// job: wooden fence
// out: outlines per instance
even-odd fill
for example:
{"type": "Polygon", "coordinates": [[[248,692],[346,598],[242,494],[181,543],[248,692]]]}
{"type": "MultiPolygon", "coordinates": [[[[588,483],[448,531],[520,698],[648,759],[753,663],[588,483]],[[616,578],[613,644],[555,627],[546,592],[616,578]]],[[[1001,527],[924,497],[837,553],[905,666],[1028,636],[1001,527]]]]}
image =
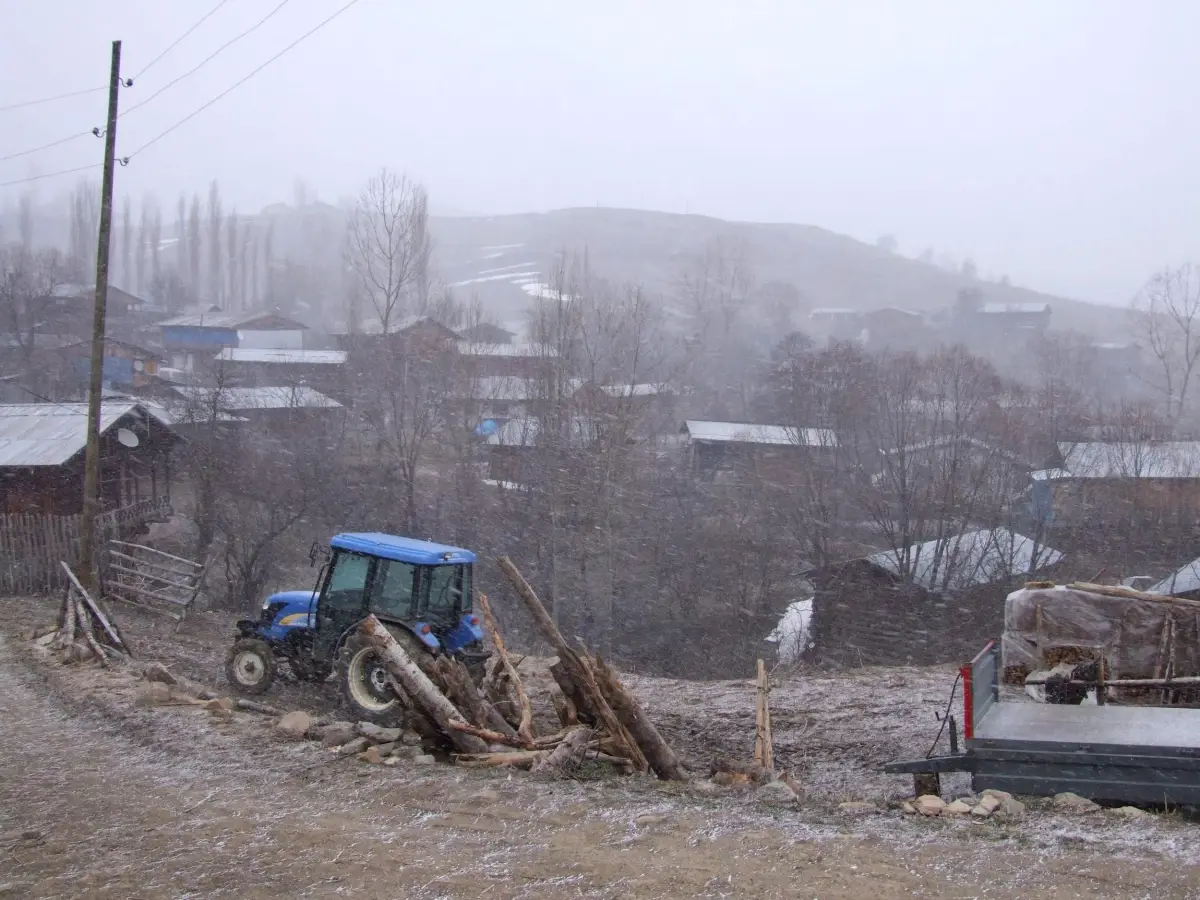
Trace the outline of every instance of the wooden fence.
{"type": "MultiPolygon", "coordinates": [[[[80,562],[80,543],[82,516],[14,515],[0,515],[0,595],[21,595],[53,593],[67,582],[59,562],[74,566],[80,562]]],[[[127,537],[149,519],[169,515],[170,507],[165,498],[154,498],[102,514],[97,523],[97,539],[94,545],[102,555],[100,562],[103,571],[105,549],[111,539],[127,537]]]]}

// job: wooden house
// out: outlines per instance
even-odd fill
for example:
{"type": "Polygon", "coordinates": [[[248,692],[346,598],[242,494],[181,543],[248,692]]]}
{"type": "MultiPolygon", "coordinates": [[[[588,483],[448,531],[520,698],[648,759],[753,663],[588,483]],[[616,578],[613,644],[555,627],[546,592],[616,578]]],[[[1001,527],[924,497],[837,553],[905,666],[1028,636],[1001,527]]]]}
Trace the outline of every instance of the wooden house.
{"type": "MultiPolygon", "coordinates": [[[[27,403],[0,405],[0,511],[7,513],[36,513],[54,515],[73,515],[82,512],[87,420],[87,403],[27,403]]],[[[161,515],[170,498],[171,469],[170,454],[180,440],[160,412],[131,401],[104,401],[101,406],[101,503],[103,511],[128,509],[148,519],[161,515]]]]}
{"type": "Polygon", "coordinates": [[[681,429],[692,472],[702,480],[711,481],[723,476],[735,480],[750,476],[778,483],[788,483],[801,465],[837,451],[837,437],[831,430],[820,428],[799,428],[794,426],[687,420],[681,429]]]}

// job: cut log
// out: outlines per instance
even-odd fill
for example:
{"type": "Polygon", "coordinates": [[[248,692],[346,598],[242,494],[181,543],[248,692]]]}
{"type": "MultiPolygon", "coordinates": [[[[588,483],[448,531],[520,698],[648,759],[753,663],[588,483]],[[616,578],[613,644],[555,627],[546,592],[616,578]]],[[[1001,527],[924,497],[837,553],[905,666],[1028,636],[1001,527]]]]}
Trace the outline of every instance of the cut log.
{"type": "Polygon", "coordinates": [[[466,768],[486,768],[508,766],[523,768],[529,768],[539,759],[551,751],[513,751],[475,754],[460,754],[455,759],[455,765],[466,768]]]}
{"type": "Polygon", "coordinates": [[[281,717],[285,714],[284,710],[279,709],[256,701],[245,699],[237,699],[234,704],[239,709],[274,717],[281,717]]]}
{"type": "Polygon", "coordinates": [[[75,636],[77,617],[75,600],[73,591],[68,587],[64,608],[64,620],[58,636],[58,646],[63,649],[70,647],[75,643],[75,636]]]}
{"type": "Polygon", "coordinates": [[[1196,608],[1200,606],[1200,601],[1196,601],[1164,594],[1156,594],[1140,591],[1122,586],[1093,584],[1088,582],[1076,582],[1066,585],[1070,589],[1104,595],[1152,602],[1172,604],[1196,608]]]}
{"type": "Polygon", "coordinates": [[[455,730],[474,735],[490,744],[498,744],[530,750],[538,749],[533,741],[524,741],[518,736],[505,734],[492,730],[478,727],[469,723],[452,721],[448,724],[455,730]]]}
{"type": "Polygon", "coordinates": [[[93,635],[91,624],[82,606],[77,604],[75,607],[78,629],[88,649],[101,665],[107,667],[108,659],[93,635]]]}
{"type": "Polygon", "coordinates": [[[487,745],[476,736],[455,729],[450,726],[451,721],[466,722],[461,713],[437,688],[428,677],[411,659],[401,646],[374,615],[370,615],[360,624],[360,631],[375,648],[388,671],[415,704],[438,725],[441,732],[459,751],[467,753],[486,753],[487,745]]]}
{"type": "Polygon", "coordinates": [[[70,568],[64,561],[59,563],[77,592],[78,598],[87,608],[91,616],[102,629],[112,645],[123,652],[129,653],[119,634],[101,609],[91,597],[70,568]]]}
{"type": "Polygon", "coordinates": [[[517,734],[524,742],[533,741],[532,726],[532,706],[527,693],[514,665],[510,661],[496,621],[491,610],[487,596],[480,592],[477,597],[479,607],[483,615],[484,625],[496,649],[499,660],[508,681],[516,691],[520,712],[517,734]]]}
{"type": "Polygon", "coordinates": [[[592,737],[593,730],[585,726],[580,726],[570,732],[556,748],[534,762],[532,766],[532,772],[540,774],[564,775],[574,772],[582,762],[587,751],[588,744],[592,737]]]}
{"type": "Polygon", "coordinates": [[[543,636],[557,652],[559,661],[578,686],[584,704],[579,711],[590,713],[624,751],[615,755],[627,756],[639,772],[648,771],[649,764],[636,742],[619,720],[598,687],[590,661],[586,654],[577,653],[569,647],[534,591],[508,557],[500,557],[497,562],[500,568],[509,580],[528,609],[543,636]]]}
{"type": "Polygon", "coordinates": [[[465,666],[461,662],[445,656],[437,658],[435,665],[435,673],[446,697],[459,709],[467,720],[481,728],[497,731],[511,739],[516,739],[516,733],[500,713],[491,706],[481,694],[465,666]]]}
{"type": "Polygon", "coordinates": [[[596,725],[595,717],[587,713],[587,701],[577,679],[572,675],[567,663],[559,659],[548,668],[552,676],[562,692],[563,710],[559,712],[560,721],[565,729],[580,724],[596,725]]]}
{"type": "Polygon", "coordinates": [[[600,656],[595,659],[595,670],[599,686],[621,723],[629,732],[643,752],[650,766],[661,780],[686,781],[687,776],[676,754],[663,738],[637,701],[621,683],[616,673],[600,656]]]}

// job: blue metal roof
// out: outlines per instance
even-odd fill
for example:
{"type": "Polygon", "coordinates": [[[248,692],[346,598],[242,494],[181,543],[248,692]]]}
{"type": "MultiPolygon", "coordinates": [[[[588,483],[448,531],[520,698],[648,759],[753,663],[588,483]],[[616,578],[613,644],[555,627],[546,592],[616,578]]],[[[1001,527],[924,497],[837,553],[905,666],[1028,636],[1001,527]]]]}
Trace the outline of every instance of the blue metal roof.
{"type": "Polygon", "coordinates": [[[431,565],[453,563],[474,563],[476,559],[475,553],[461,548],[382,533],[343,533],[334,536],[329,543],[331,547],[373,556],[421,565],[431,565]]]}

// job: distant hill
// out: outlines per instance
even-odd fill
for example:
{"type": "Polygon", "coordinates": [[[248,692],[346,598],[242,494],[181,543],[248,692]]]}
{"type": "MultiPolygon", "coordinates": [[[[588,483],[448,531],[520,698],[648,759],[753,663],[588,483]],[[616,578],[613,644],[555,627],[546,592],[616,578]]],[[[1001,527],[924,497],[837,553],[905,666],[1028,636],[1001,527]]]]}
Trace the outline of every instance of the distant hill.
{"type": "Polygon", "coordinates": [[[1062,298],[1019,287],[979,281],[814,226],[733,222],[704,216],[605,208],[577,208],[538,213],[480,217],[438,217],[433,222],[440,275],[461,294],[475,292],[502,317],[518,315],[561,251],[587,251],[594,270],[614,280],[640,283],[650,290],[669,291],[691,259],[713,238],[744,243],[756,282],[787,281],[799,288],[808,306],[868,309],[888,306],[927,312],[942,310],[951,305],[962,287],[977,287],[988,301],[1005,302],[1047,302],[1053,306],[1052,328],[1077,329],[1102,338],[1118,338],[1126,328],[1123,309],[1062,298]]]}

